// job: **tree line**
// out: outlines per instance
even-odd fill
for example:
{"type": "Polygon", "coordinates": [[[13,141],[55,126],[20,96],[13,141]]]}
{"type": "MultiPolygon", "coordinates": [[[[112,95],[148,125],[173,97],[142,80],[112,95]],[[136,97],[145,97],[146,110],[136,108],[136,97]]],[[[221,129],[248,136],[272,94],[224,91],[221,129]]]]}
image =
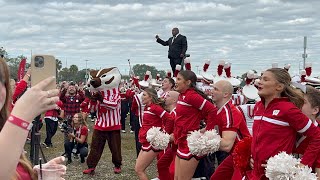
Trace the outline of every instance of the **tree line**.
{"type": "MultiPolygon", "coordinates": [[[[73,64],[68,67],[62,67],[62,63],[60,59],[56,59],[56,63],[57,81],[59,82],[64,81],[85,82],[86,78],[86,69],[79,69],[78,66],[73,64]]],[[[0,54],[4,55],[5,58],[10,70],[10,78],[13,79],[17,80],[17,74],[19,66],[19,65],[22,59],[27,59],[27,57],[23,55],[11,58],[8,54],[4,49],[0,49],[0,54]]],[[[160,77],[165,77],[165,71],[161,70],[157,70],[156,67],[143,64],[135,64],[132,69],[135,75],[135,76],[139,76],[142,81],[147,70],[151,72],[151,73],[154,79],[158,73],[159,75],[160,73],[160,77]]],[[[129,74],[122,74],[122,78],[127,80],[130,78],[129,74]]],[[[26,63],[26,70],[30,67],[30,63],[26,63]]],[[[87,68],[88,72],[93,69],[87,68]]],[[[121,71],[120,67],[118,67],[120,71],[121,71]]]]}

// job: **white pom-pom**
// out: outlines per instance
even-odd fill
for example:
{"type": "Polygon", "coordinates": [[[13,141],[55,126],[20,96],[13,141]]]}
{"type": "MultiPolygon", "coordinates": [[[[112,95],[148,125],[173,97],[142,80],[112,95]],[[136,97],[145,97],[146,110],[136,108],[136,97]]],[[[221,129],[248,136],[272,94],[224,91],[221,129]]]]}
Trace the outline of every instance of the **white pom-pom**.
{"type": "Polygon", "coordinates": [[[170,139],[170,135],[159,130],[162,128],[158,127],[151,127],[147,132],[147,136],[146,138],[147,140],[154,149],[161,150],[166,149],[168,145],[170,139]]]}
{"type": "Polygon", "coordinates": [[[151,71],[146,71],[146,75],[151,75],[151,71]]]}
{"type": "Polygon", "coordinates": [[[206,131],[204,134],[204,136],[208,139],[207,142],[207,153],[208,151],[207,155],[209,153],[213,153],[219,150],[220,146],[221,139],[220,135],[217,134],[216,130],[213,129],[213,130],[206,131]]]}
{"type": "Polygon", "coordinates": [[[306,71],[305,70],[301,70],[300,75],[306,75],[306,71]]]}
{"type": "Polygon", "coordinates": [[[184,60],[185,65],[186,63],[190,63],[190,59],[189,58],[187,58],[185,59],[184,60]]]}
{"type": "Polygon", "coordinates": [[[147,132],[147,134],[146,138],[148,142],[150,142],[154,141],[155,137],[157,136],[160,131],[161,128],[159,127],[154,127],[150,128],[147,132]]]}
{"type": "Polygon", "coordinates": [[[315,173],[312,173],[312,169],[307,166],[302,166],[304,167],[300,167],[298,171],[294,177],[293,180],[317,180],[317,177],[315,173]]]}
{"type": "Polygon", "coordinates": [[[206,131],[205,133],[201,133],[199,129],[198,131],[195,131],[191,132],[190,136],[187,137],[188,146],[191,154],[198,156],[203,156],[210,153],[213,153],[219,150],[221,138],[217,133],[215,130],[206,131]]]}
{"type": "Polygon", "coordinates": [[[298,164],[300,163],[300,159],[297,159],[292,156],[293,155],[288,155],[286,152],[282,152],[270,158],[269,159],[267,162],[266,173],[266,177],[270,179],[271,180],[288,180],[293,179],[294,176],[298,170],[298,164]]]}

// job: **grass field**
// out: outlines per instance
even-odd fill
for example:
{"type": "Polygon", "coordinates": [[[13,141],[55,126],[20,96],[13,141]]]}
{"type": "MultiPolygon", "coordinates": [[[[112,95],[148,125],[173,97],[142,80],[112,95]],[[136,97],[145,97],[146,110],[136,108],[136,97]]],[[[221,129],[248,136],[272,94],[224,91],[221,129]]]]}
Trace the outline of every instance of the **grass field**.
{"type": "MultiPolygon", "coordinates": [[[[133,180],[138,179],[135,173],[134,168],[136,160],[136,152],[135,147],[134,134],[129,134],[129,127],[127,124],[126,127],[127,133],[121,133],[122,149],[122,174],[113,174],[113,165],[111,159],[111,154],[109,149],[107,143],[106,144],[103,154],[96,168],[96,172],[94,176],[87,175],[83,175],[82,171],[87,168],[86,163],[81,164],[79,159],[73,159],[73,162],[67,166],[67,172],[65,178],[67,180],[82,180],[86,179],[93,180],[91,179],[119,180],[133,180]]],[[[60,156],[64,151],[63,138],[63,134],[58,130],[56,134],[52,139],[53,147],[51,148],[42,148],[47,159],[51,159],[55,157],[60,156]]],[[[155,160],[147,170],[147,172],[149,179],[153,178],[157,176],[156,165],[155,167],[155,160]]],[[[90,131],[88,141],[90,147],[93,123],[89,121],[89,127],[90,131]]],[[[41,130],[41,144],[45,138],[45,123],[41,130]]],[[[28,153],[30,145],[26,144],[25,148],[28,153]]]]}

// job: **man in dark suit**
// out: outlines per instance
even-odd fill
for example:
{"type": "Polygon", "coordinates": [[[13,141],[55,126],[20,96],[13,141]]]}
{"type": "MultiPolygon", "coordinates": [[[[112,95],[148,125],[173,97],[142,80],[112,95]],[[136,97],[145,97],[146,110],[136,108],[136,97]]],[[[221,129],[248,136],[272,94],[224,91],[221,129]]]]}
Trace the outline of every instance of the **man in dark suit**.
{"type": "Polygon", "coordinates": [[[161,40],[157,34],[156,36],[156,41],[164,46],[169,46],[168,55],[169,60],[170,58],[170,63],[172,70],[172,72],[174,72],[177,64],[181,65],[181,68],[183,68],[183,60],[185,56],[185,54],[187,50],[187,38],[179,33],[179,29],[178,28],[174,28],[173,27],[172,32],[173,37],[171,37],[166,41],[161,40]]]}

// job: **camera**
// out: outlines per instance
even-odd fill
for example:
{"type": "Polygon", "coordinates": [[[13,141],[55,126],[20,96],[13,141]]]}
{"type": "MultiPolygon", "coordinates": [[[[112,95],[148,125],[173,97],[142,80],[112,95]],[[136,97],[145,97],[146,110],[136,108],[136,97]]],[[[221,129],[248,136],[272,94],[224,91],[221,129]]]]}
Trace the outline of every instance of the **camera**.
{"type": "Polygon", "coordinates": [[[72,127],[68,125],[68,121],[64,121],[61,125],[61,131],[67,133],[73,133],[73,128],[72,127]]]}
{"type": "Polygon", "coordinates": [[[35,65],[35,67],[40,68],[44,67],[44,57],[42,56],[36,56],[34,61],[35,65]]]}

